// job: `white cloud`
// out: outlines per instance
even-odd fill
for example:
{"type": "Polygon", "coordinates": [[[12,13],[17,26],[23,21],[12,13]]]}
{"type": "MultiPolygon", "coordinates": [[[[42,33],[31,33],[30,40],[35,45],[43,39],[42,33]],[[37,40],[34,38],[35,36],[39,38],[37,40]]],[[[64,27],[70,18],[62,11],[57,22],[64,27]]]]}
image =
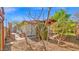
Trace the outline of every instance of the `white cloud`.
{"type": "Polygon", "coordinates": [[[6,13],[10,13],[16,11],[16,8],[10,7],[5,7],[4,10],[6,13]]]}
{"type": "Polygon", "coordinates": [[[13,17],[13,21],[19,21],[28,20],[28,18],[23,15],[24,16],[20,15],[15,16],[13,17]]]}
{"type": "Polygon", "coordinates": [[[65,10],[67,8],[65,7],[59,7],[59,9],[61,9],[65,10]]]}
{"type": "Polygon", "coordinates": [[[22,16],[15,16],[14,19],[16,21],[21,21],[23,19],[22,16]]]}

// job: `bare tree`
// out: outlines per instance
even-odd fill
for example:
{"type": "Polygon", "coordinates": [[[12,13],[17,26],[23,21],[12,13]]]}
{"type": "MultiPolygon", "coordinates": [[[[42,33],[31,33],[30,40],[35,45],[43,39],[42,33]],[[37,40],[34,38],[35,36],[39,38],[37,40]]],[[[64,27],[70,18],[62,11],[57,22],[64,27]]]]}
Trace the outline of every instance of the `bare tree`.
{"type": "Polygon", "coordinates": [[[47,20],[49,20],[49,18],[52,7],[48,7],[48,13],[47,20]]]}
{"type": "MultiPolygon", "coordinates": [[[[48,11],[47,20],[49,20],[49,18],[52,7],[48,7],[48,11]]],[[[50,28],[48,25],[48,35],[49,37],[49,32],[50,28]]],[[[47,36],[47,40],[48,42],[48,38],[47,36]]]]}
{"type": "MultiPolygon", "coordinates": [[[[28,14],[29,18],[33,19],[34,20],[39,20],[42,14],[43,14],[43,21],[44,19],[44,13],[43,12],[44,8],[41,8],[41,11],[39,15],[37,16],[39,17],[33,17],[30,10],[29,10],[28,14]]],[[[45,51],[47,50],[46,47],[44,40],[42,39],[43,46],[45,51]]],[[[50,10],[50,9],[49,8],[49,10],[50,10]]],[[[36,14],[36,13],[35,12],[35,14],[36,14]]]]}

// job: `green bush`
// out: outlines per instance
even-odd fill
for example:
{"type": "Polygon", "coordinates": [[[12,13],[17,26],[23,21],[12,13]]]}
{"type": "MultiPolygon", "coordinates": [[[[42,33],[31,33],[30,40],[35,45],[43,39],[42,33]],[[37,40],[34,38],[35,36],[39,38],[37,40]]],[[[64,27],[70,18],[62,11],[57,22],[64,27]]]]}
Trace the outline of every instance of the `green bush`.
{"type": "Polygon", "coordinates": [[[44,23],[38,23],[36,26],[36,33],[40,40],[47,40],[47,39],[48,35],[47,37],[48,33],[48,30],[44,23]]]}
{"type": "Polygon", "coordinates": [[[75,31],[75,25],[76,25],[74,21],[70,19],[70,14],[67,14],[66,11],[62,10],[60,10],[56,12],[51,18],[55,19],[57,22],[56,23],[51,25],[51,26],[54,31],[55,32],[59,34],[63,34],[61,35],[68,34],[66,35],[71,34],[75,34],[74,31],[75,33],[74,29],[75,31]]]}

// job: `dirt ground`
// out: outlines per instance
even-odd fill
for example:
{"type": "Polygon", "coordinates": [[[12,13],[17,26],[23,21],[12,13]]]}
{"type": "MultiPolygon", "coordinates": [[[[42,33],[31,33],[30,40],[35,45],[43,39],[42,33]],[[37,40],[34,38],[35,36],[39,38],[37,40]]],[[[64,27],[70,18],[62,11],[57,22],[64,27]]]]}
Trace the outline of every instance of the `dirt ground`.
{"type": "MultiPolygon", "coordinates": [[[[19,41],[15,41],[14,44],[11,45],[11,51],[44,51],[44,46],[42,42],[42,41],[37,42],[32,40],[28,38],[27,40],[29,43],[28,45],[26,41],[26,40],[19,41]]],[[[58,45],[56,42],[56,41],[49,40],[49,42],[45,41],[44,40],[45,46],[47,51],[79,51],[79,45],[77,44],[65,41],[62,42],[65,44],[58,45]],[[53,42],[54,42],[54,43],[53,44],[53,42]]]]}
{"type": "MultiPolygon", "coordinates": [[[[5,48],[4,51],[45,51],[45,48],[46,48],[46,51],[79,51],[79,40],[76,40],[74,36],[70,36],[69,37],[67,36],[66,41],[63,41],[60,45],[57,44],[57,40],[52,40],[50,39],[48,41],[44,40],[45,45],[43,43],[42,40],[41,41],[40,40],[38,42],[37,39],[31,39],[27,37],[27,40],[26,39],[22,39],[22,40],[14,40],[14,41],[6,40],[6,42],[5,43],[7,43],[5,44],[5,48]],[[46,47],[44,48],[44,47],[46,47]]],[[[20,38],[19,38],[20,39],[20,38]]]]}

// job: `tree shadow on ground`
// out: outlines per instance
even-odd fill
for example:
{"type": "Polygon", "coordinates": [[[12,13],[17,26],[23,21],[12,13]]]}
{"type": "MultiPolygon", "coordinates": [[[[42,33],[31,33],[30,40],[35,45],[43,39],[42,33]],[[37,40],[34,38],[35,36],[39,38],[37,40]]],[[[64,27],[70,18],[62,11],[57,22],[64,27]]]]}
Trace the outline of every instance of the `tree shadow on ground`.
{"type": "Polygon", "coordinates": [[[11,51],[11,45],[9,39],[5,39],[5,46],[3,50],[4,51],[11,51]]]}
{"type": "Polygon", "coordinates": [[[69,42],[79,45],[79,40],[76,39],[76,36],[68,35],[67,34],[66,41],[69,42]]]}
{"type": "MultiPolygon", "coordinates": [[[[71,35],[67,35],[69,36],[66,36],[66,40],[62,42],[61,41],[59,46],[63,48],[71,49],[72,51],[77,50],[79,50],[79,40],[76,40],[76,37],[71,35]]],[[[57,40],[53,40],[49,39],[49,42],[57,45],[57,40]]]]}

